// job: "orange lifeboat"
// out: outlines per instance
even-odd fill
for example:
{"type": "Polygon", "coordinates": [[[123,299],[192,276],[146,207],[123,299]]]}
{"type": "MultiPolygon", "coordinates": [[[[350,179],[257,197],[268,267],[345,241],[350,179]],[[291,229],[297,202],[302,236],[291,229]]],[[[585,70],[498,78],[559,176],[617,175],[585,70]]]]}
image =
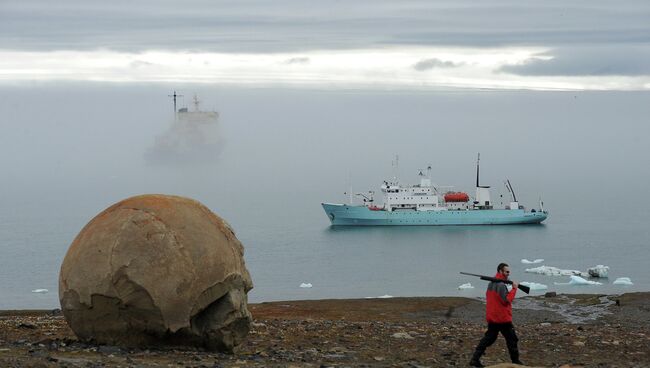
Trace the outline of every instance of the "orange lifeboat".
{"type": "Polygon", "coordinates": [[[444,198],[445,202],[468,202],[469,198],[468,194],[461,192],[449,192],[444,195],[444,198]]]}

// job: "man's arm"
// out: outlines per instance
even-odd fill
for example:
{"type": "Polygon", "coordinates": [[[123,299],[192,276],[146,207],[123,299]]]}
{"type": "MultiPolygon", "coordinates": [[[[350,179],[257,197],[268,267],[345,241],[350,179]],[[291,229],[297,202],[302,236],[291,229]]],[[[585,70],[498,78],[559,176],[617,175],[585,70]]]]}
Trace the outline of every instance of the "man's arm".
{"type": "Polygon", "coordinates": [[[499,283],[498,290],[497,289],[501,301],[504,306],[510,304],[514,299],[516,294],[517,288],[513,282],[513,286],[510,292],[509,293],[505,283],[499,283]]]}

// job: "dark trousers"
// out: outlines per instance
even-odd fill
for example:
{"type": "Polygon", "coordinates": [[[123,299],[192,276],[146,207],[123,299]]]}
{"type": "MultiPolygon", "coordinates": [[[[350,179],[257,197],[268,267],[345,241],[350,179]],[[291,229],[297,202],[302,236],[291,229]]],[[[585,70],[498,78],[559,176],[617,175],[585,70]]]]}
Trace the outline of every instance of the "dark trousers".
{"type": "Polygon", "coordinates": [[[514,327],[512,323],[488,323],[488,328],[483,338],[481,339],[476,348],[472,359],[478,361],[488,347],[492,345],[497,339],[499,332],[504,336],[510,356],[512,362],[519,362],[518,339],[514,327]]]}

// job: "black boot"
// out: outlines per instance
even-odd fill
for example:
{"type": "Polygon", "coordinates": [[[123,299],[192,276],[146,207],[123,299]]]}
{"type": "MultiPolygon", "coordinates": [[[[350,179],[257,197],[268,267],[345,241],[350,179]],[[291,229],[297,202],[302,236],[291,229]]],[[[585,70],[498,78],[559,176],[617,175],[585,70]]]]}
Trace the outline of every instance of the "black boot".
{"type": "Polygon", "coordinates": [[[480,359],[478,358],[473,357],[470,361],[469,364],[471,367],[485,367],[480,361],[480,359]]]}
{"type": "Polygon", "coordinates": [[[519,354],[518,349],[515,348],[509,351],[511,360],[513,364],[524,365],[520,360],[519,358],[519,354]]]}

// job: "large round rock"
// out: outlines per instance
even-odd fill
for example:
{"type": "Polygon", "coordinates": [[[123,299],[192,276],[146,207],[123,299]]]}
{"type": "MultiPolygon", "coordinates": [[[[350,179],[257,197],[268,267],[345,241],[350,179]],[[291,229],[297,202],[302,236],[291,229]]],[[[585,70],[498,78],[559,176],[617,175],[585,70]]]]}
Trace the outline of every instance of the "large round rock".
{"type": "Polygon", "coordinates": [[[181,197],[162,195],[142,195],[121,201],[99,214],[82,229],[69,248],[60,270],[59,293],[62,310],[69,325],[80,339],[105,344],[136,346],[164,344],[179,344],[200,345],[212,350],[230,351],[244,339],[249,330],[251,316],[247,308],[247,293],[253,285],[243,259],[243,247],[228,224],[197,201],[181,197]]]}

